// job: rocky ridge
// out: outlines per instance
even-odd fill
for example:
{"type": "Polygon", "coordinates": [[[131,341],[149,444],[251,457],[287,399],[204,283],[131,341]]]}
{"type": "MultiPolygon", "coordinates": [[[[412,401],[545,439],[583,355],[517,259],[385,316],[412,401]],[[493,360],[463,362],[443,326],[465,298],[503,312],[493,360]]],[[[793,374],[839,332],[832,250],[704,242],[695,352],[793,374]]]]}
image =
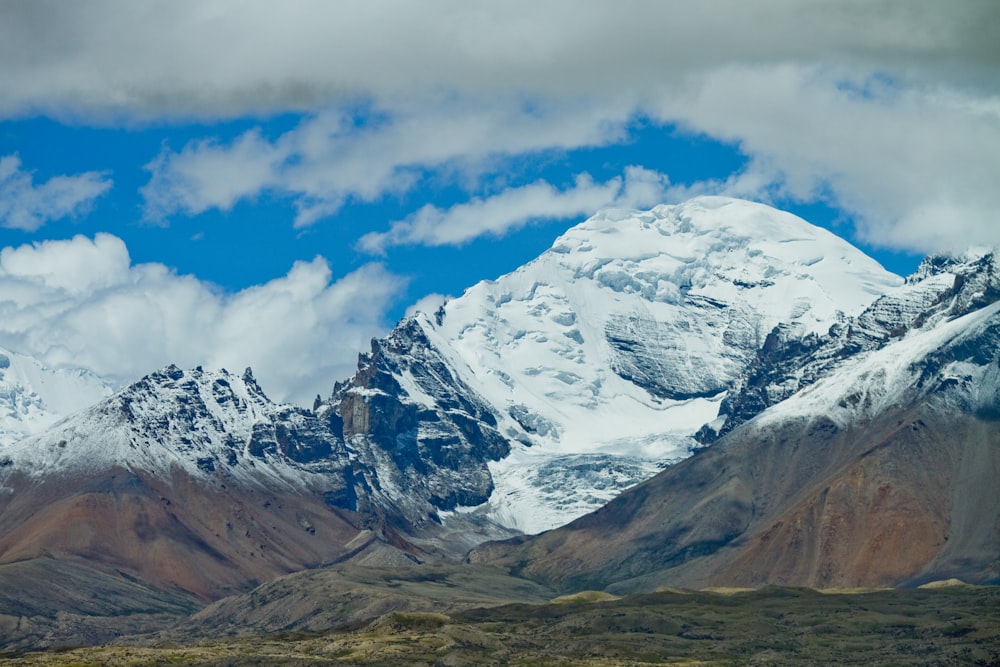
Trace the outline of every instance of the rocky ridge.
{"type": "MultiPolygon", "coordinates": [[[[113,574],[124,572],[154,586],[212,599],[288,572],[344,561],[378,564],[404,564],[459,555],[484,539],[512,534],[484,521],[457,521],[443,529],[436,511],[464,494],[489,495],[488,474],[451,480],[474,456],[458,453],[444,426],[411,454],[402,445],[352,433],[362,415],[352,408],[355,395],[344,386],[342,408],[312,410],[271,403],[248,370],[241,376],[198,368],[186,371],[169,365],[44,432],[0,449],[0,564],[53,556],[113,574]]],[[[485,426],[451,406],[449,424],[458,424],[478,437],[485,426]]],[[[383,417],[376,406],[365,414],[368,427],[383,417]]],[[[408,438],[398,421],[393,424],[405,444],[408,438]]]]}
{"type": "Polygon", "coordinates": [[[961,257],[933,256],[927,257],[902,286],[878,298],[857,317],[834,325],[823,335],[812,333],[802,336],[786,325],[780,325],[770,332],[746,374],[738,380],[720,405],[719,417],[700,431],[698,437],[702,443],[712,442],[771,406],[777,404],[820,379],[832,373],[848,358],[883,348],[917,330],[928,330],[942,322],[982,308],[1000,298],[1000,272],[994,252],[975,251],[961,257]]]}

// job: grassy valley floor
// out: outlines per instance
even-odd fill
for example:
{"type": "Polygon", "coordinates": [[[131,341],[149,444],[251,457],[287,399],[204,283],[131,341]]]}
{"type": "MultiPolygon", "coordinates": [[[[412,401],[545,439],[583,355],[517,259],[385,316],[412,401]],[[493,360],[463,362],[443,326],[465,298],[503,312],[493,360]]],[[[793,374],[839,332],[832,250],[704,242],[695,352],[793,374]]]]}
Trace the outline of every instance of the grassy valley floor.
{"type": "Polygon", "coordinates": [[[1000,665],[1000,587],[953,586],[944,588],[855,592],[819,592],[807,589],[769,587],[755,591],[697,592],[670,590],[621,598],[597,593],[568,596],[548,604],[514,604],[442,614],[434,612],[391,612],[376,619],[317,633],[288,632],[264,637],[239,636],[184,645],[121,645],[9,655],[0,660],[3,664],[20,666],[151,665],[585,665],[808,665],[831,664],[903,665],[1000,665]]]}

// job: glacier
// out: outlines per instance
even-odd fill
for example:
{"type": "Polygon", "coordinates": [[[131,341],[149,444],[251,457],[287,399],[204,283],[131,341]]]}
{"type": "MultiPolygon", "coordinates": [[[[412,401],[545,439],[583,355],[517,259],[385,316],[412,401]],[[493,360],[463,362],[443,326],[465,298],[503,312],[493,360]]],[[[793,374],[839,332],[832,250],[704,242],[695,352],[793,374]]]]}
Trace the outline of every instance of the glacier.
{"type": "Polygon", "coordinates": [[[11,444],[27,436],[42,432],[66,416],[84,409],[112,393],[114,387],[111,382],[85,369],[52,369],[33,357],[0,348],[0,447],[11,444]]]}
{"type": "MultiPolygon", "coordinates": [[[[487,462],[495,487],[487,502],[462,511],[483,513],[493,521],[531,534],[552,528],[599,507],[623,490],[689,454],[700,445],[692,435],[717,417],[722,399],[755,359],[767,336],[779,324],[799,335],[820,334],[860,313],[876,299],[904,282],[844,240],[793,215],[759,204],[723,197],[700,197],[682,204],[658,206],[649,211],[606,210],[569,230],[538,258],[500,279],[479,283],[431,314],[418,313],[412,321],[465,387],[493,409],[499,431],[512,442],[509,455],[487,462]]],[[[408,391],[406,400],[429,406],[433,400],[419,391],[408,391]]],[[[400,387],[415,386],[403,369],[397,374],[400,387]]]]}

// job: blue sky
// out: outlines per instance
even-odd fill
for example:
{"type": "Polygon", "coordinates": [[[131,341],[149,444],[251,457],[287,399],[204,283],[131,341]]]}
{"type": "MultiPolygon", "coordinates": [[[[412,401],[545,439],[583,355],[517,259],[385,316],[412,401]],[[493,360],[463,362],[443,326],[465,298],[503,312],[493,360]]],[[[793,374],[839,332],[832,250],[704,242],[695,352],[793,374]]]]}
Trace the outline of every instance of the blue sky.
{"type": "MultiPolygon", "coordinates": [[[[44,118],[0,122],[0,155],[17,155],[36,186],[63,175],[94,171],[112,184],[106,192],[89,201],[80,212],[52,219],[36,230],[0,228],[2,246],[111,231],[125,241],[134,262],[160,262],[233,291],[283,276],[294,262],[322,255],[343,273],[374,260],[381,261],[408,280],[406,289],[388,316],[396,320],[412,302],[429,293],[457,294],[480,279],[495,278],[540,254],[566,228],[590,215],[584,212],[553,218],[531,218],[515,229],[442,246],[400,245],[374,251],[358,244],[366,233],[387,231],[391,223],[428,204],[445,209],[499,189],[522,186],[543,180],[562,190],[572,186],[575,175],[583,173],[602,183],[621,177],[626,166],[637,165],[669,175],[671,182],[688,185],[738,172],[748,162],[737,146],[679,130],[675,125],[634,122],[624,128],[621,138],[606,145],[507,158],[505,166],[483,179],[503,178],[503,185],[456,183],[453,176],[428,173],[404,192],[386,194],[373,201],[346,201],[337,211],[306,227],[295,228],[296,211],[293,198],[267,192],[236,204],[229,210],[210,209],[196,214],[174,213],[160,220],[148,216],[142,191],[152,178],[147,164],[160,154],[164,144],[179,147],[208,136],[223,145],[256,128],[273,136],[309,117],[284,115],[278,118],[263,117],[208,125],[159,125],[134,130],[72,126],[44,118]]],[[[836,210],[806,206],[802,209],[817,223],[833,221],[836,210]]],[[[903,262],[903,270],[911,269],[916,256],[903,262]]]]}
{"type": "Polygon", "coordinates": [[[705,193],[746,197],[787,209],[843,235],[900,274],[911,271],[924,253],[1000,243],[1000,48],[1000,10],[994,2],[735,2],[523,2],[339,3],[131,2],[52,3],[44,1],[0,4],[0,282],[0,346],[38,357],[51,366],[81,366],[123,382],[168,363],[253,368],[274,398],[305,402],[351,372],[357,354],[419,300],[457,294],[477,281],[506,273],[545,250],[562,231],[604,206],[645,208],[705,193]]]}

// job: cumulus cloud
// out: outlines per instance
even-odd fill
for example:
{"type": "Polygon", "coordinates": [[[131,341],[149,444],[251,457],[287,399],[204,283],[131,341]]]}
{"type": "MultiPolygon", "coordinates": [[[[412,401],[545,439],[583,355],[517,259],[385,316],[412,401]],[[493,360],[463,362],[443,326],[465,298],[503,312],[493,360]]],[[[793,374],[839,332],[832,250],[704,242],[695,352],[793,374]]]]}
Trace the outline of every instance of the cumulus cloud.
{"type": "Polygon", "coordinates": [[[239,372],[249,364],[271,398],[306,403],[317,393],[326,394],[334,381],[352,375],[358,350],[364,348],[371,337],[384,332],[384,312],[401,291],[402,281],[377,264],[369,264],[333,282],[329,264],[322,258],[296,263],[284,277],[228,295],[191,275],[179,275],[160,263],[132,264],[125,244],[115,236],[100,233],[92,239],[84,237],[5,248],[0,252],[0,344],[37,357],[52,367],[85,367],[125,383],[170,362],[189,367],[201,364],[239,372]]]}
{"type": "Polygon", "coordinates": [[[404,220],[392,223],[387,232],[365,234],[360,241],[361,249],[378,254],[393,245],[418,244],[431,246],[459,245],[484,235],[499,236],[537,220],[587,216],[599,209],[608,207],[631,208],[649,207],[663,201],[667,193],[669,182],[666,176],[637,166],[626,168],[625,177],[616,177],[604,183],[597,183],[587,174],[576,175],[574,187],[561,190],[544,181],[505,190],[491,197],[479,198],[444,209],[431,205],[426,205],[404,220]]]}
{"type": "Polygon", "coordinates": [[[35,184],[32,174],[22,169],[20,158],[15,154],[0,157],[0,226],[31,231],[38,229],[49,221],[85,213],[95,199],[112,188],[112,181],[105,174],[91,172],[70,176],[56,176],[40,184],[35,184]]]}

